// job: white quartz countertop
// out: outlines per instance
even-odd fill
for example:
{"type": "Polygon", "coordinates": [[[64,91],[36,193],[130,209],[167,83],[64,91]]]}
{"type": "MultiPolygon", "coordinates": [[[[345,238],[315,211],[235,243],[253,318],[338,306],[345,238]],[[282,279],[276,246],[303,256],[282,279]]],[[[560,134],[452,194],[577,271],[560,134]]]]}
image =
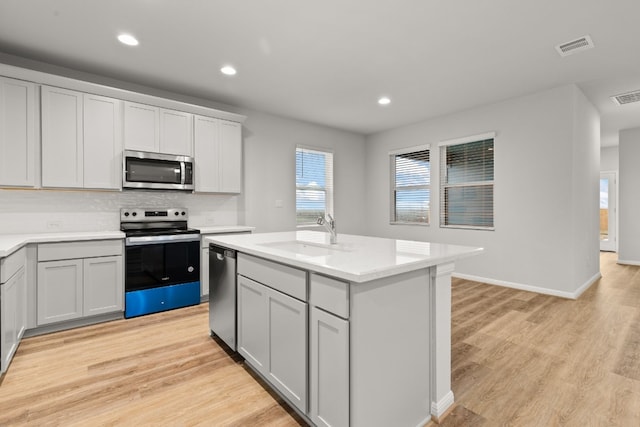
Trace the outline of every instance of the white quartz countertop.
{"type": "Polygon", "coordinates": [[[113,239],[125,239],[125,234],[120,231],[99,231],[97,232],[69,232],[47,233],[21,234],[8,234],[0,235],[0,258],[6,257],[26,244],[33,243],[60,242],[69,241],[73,241],[113,239]]]}
{"type": "Polygon", "coordinates": [[[202,235],[209,234],[219,234],[230,233],[247,232],[251,232],[256,229],[254,227],[237,225],[221,226],[196,226],[198,225],[192,227],[199,230],[202,235]]]}
{"type": "Polygon", "coordinates": [[[293,231],[291,232],[261,233],[238,235],[224,235],[207,237],[205,241],[242,252],[315,272],[358,283],[395,275],[450,262],[483,252],[482,248],[425,242],[381,238],[356,235],[338,234],[338,244],[330,246],[328,233],[316,231],[293,231]]]}

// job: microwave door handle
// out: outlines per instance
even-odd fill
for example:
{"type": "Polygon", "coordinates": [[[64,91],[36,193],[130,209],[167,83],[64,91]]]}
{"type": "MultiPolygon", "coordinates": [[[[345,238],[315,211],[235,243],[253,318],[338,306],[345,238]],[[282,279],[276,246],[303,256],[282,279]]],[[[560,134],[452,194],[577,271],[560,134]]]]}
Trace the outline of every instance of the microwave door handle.
{"type": "Polygon", "coordinates": [[[184,185],[185,183],[185,177],[186,173],[185,162],[183,161],[180,162],[181,178],[181,184],[184,185]]]}

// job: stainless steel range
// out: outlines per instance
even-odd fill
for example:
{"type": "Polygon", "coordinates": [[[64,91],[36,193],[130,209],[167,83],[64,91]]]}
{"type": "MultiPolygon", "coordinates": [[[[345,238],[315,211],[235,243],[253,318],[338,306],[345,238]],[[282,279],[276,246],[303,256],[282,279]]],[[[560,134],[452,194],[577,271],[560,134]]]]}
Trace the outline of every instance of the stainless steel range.
{"type": "Polygon", "coordinates": [[[158,209],[138,209],[122,208],[121,213],[121,231],[126,233],[125,248],[125,318],[129,318],[200,303],[200,237],[199,230],[188,228],[188,210],[184,208],[158,209]]]}

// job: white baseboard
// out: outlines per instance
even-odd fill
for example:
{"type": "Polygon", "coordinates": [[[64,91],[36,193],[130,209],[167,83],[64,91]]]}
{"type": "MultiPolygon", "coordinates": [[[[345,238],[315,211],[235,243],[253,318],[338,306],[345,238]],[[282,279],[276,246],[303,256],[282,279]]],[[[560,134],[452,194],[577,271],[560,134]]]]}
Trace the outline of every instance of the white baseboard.
{"type": "Polygon", "coordinates": [[[526,291],[572,299],[576,299],[594,283],[601,278],[601,274],[599,271],[576,290],[577,291],[571,292],[563,291],[552,289],[499,280],[477,276],[457,273],[453,273],[451,277],[456,277],[462,279],[479,282],[526,291]]]}
{"type": "Polygon", "coordinates": [[[440,419],[453,404],[454,402],[454,396],[452,391],[450,390],[444,397],[437,402],[431,402],[431,414],[432,418],[440,419]]]}
{"type": "Polygon", "coordinates": [[[640,266],[640,261],[622,260],[618,259],[617,262],[617,264],[628,265],[636,266],[640,266]]]}

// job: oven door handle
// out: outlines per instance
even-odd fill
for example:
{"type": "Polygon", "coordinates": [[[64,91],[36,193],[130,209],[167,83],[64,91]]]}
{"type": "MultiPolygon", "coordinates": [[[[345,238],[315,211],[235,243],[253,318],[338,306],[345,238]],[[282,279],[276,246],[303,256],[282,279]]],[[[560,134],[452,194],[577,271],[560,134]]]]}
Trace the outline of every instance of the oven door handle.
{"type": "Polygon", "coordinates": [[[134,246],[141,245],[160,244],[168,243],[185,242],[191,242],[200,241],[200,234],[180,234],[178,235],[145,236],[129,237],[125,239],[125,246],[134,246]]]}

